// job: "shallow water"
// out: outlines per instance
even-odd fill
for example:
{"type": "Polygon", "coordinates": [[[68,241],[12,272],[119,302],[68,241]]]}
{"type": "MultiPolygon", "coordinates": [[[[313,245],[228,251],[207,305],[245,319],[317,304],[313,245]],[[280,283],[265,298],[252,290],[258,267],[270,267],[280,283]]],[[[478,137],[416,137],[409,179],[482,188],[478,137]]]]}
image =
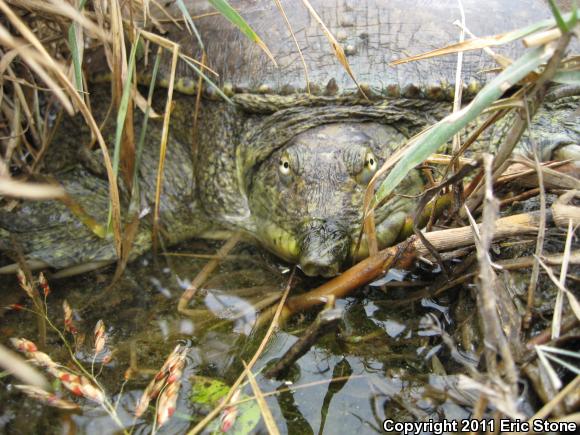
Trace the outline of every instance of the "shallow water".
{"type": "MultiPolygon", "coordinates": [[[[231,385],[243,369],[242,362],[251,359],[265,333],[265,328],[255,329],[256,304],[280,295],[289,279],[290,271],[263,252],[247,245],[239,245],[211,276],[188,306],[196,310],[194,317],[177,313],[177,303],[182,292],[208,260],[184,255],[189,253],[214,254],[219,243],[190,242],[170,251],[175,254],[156,257],[149,254],[130,264],[122,279],[109,290],[113,270],[100,271],[77,278],[50,282],[52,291],[47,300],[49,317],[60,329],[63,325],[62,300],[66,298],[74,311],[77,329],[75,356],[90,370],[93,362],[92,331],[97,321],[103,318],[108,336],[107,351],[113,352],[111,361],[101,367],[102,355],[94,362],[94,371],[112,403],[118,403],[117,412],[125,430],[138,434],[153,431],[155,401],[141,418],[134,419],[133,412],[143,390],[175,346],[180,343],[187,347],[187,359],[175,414],[158,432],[165,434],[183,433],[201,418],[189,398],[194,376],[205,376],[231,385]],[[124,377],[133,360],[132,375],[123,387],[124,377]]],[[[461,359],[472,361],[474,348],[461,347],[460,357],[450,358],[448,348],[442,344],[441,330],[460,330],[464,336],[474,306],[466,294],[447,293],[436,299],[423,294],[426,287],[442,277],[427,270],[411,272],[394,271],[373,285],[361,289],[353,296],[336,301],[336,307],[343,311],[337,331],[326,335],[297,362],[282,381],[267,379],[260,372],[268,363],[280,357],[301,335],[320,310],[314,310],[295,316],[272,339],[253,370],[263,393],[275,393],[266,400],[282,433],[373,433],[381,431],[383,420],[414,421],[419,419],[466,418],[471,410],[454,386],[454,373],[461,371],[461,359]]],[[[83,398],[74,398],[65,391],[61,395],[81,405],[81,412],[73,413],[47,407],[14,390],[12,377],[0,379],[0,433],[66,433],[93,434],[122,433],[118,426],[101,407],[83,398]]],[[[0,336],[5,345],[8,337],[18,336],[38,341],[37,325],[33,315],[24,311],[9,311],[0,318],[0,336]]],[[[57,334],[49,330],[46,352],[56,361],[70,366],[70,359],[57,334]]],[[[292,295],[313,287],[319,283],[296,272],[292,295]]],[[[3,278],[2,293],[13,297],[21,292],[15,279],[3,278]]],[[[260,422],[251,432],[266,433],[264,423],[260,422]]],[[[251,386],[245,385],[243,393],[252,396],[251,386]]],[[[20,302],[30,308],[31,302],[22,297],[20,302]]],[[[72,344],[73,335],[65,334],[72,344]]]]}

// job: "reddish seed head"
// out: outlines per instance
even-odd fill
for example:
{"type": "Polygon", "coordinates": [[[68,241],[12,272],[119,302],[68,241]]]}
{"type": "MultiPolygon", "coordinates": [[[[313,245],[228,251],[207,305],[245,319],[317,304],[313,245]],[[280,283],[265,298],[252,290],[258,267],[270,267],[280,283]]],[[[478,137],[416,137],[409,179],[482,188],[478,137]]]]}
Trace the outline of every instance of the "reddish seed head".
{"type": "Polygon", "coordinates": [[[43,291],[44,296],[46,297],[51,293],[50,288],[46,279],[43,273],[40,273],[39,278],[39,283],[43,291]]]}

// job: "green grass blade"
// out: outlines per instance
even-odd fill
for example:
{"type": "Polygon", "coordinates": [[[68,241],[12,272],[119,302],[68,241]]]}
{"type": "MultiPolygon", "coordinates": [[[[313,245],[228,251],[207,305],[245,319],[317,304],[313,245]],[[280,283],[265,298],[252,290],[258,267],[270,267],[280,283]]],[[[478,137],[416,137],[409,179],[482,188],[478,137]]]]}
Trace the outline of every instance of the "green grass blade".
{"type": "Polygon", "coordinates": [[[188,59],[184,57],[180,58],[185,62],[199,75],[213,88],[214,88],[219,95],[227,102],[233,105],[234,104],[232,100],[224,94],[222,90],[206,75],[192,62],[188,59]]]}
{"type": "Polygon", "coordinates": [[[559,9],[555,3],[554,0],[549,0],[549,5],[558,26],[562,32],[563,33],[565,33],[569,31],[569,30],[568,26],[566,22],[563,18],[561,13],[559,9]]]}
{"type": "MultiPolygon", "coordinates": [[[[78,45],[76,39],[76,30],[78,23],[72,22],[68,29],[68,41],[72,56],[76,89],[80,93],[82,93],[84,89],[83,86],[83,82],[82,69],[81,65],[82,63],[78,45]]],[[[80,10],[82,10],[87,0],[81,0],[79,7],[80,10]]]]}
{"type": "Polygon", "coordinates": [[[123,88],[123,92],[119,106],[116,122],[115,139],[113,159],[113,168],[115,176],[117,176],[119,167],[122,133],[124,126],[130,98],[131,90],[131,85],[135,63],[137,48],[138,47],[139,35],[138,34],[137,39],[134,44],[133,42],[127,69],[127,76],[123,88]]]}
{"type": "Polygon", "coordinates": [[[562,70],[557,72],[553,78],[552,81],[563,84],[574,85],[580,85],[580,71],[568,71],[562,70]]]}
{"type": "Polygon", "coordinates": [[[237,27],[238,27],[245,36],[260,47],[268,56],[275,65],[277,65],[270,51],[266,45],[250,26],[228,2],[227,0],[208,0],[222,15],[237,27]]]}
{"type": "Polygon", "coordinates": [[[578,16],[578,5],[576,0],[573,0],[572,5],[572,12],[571,17],[568,22],[568,26],[571,30],[572,29],[577,25],[579,19],[578,16]]]}
{"type": "MultiPolygon", "coordinates": [[[[132,46],[127,69],[127,76],[124,84],[123,91],[117,115],[113,159],[113,173],[115,178],[118,177],[121,149],[122,134],[124,126],[130,98],[133,73],[135,66],[136,55],[139,44],[140,35],[138,33],[136,39],[132,46]]],[[[110,229],[112,214],[112,206],[109,207],[108,222],[108,226],[110,229]]]]}
{"type": "Polygon", "coordinates": [[[552,53],[543,47],[538,47],[527,52],[483,88],[468,106],[458,112],[452,114],[437,123],[429,131],[417,136],[407,151],[381,184],[374,197],[374,204],[379,203],[392,193],[400,182],[405,178],[409,171],[421,163],[458,132],[501,96],[504,92],[549,59],[552,53]]]}
{"type": "MultiPolygon", "coordinates": [[[[148,124],[150,109],[150,105],[148,104],[145,111],[143,122],[137,145],[134,169],[133,178],[133,185],[134,189],[138,189],[138,171],[140,163],[148,124]]],[[[152,73],[151,80],[149,87],[147,102],[152,101],[152,96],[155,89],[156,80],[161,59],[161,52],[156,57],[152,73]]]]}
{"type": "Polygon", "coordinates": [[[205,51],[205,48],[200,34],[199,33],[187,8],[183,2],[183,0],[177,0],[177,5],[181,12],[186,22],[186,23],[195,35],[199,43],[202,50],[205,51]]]}

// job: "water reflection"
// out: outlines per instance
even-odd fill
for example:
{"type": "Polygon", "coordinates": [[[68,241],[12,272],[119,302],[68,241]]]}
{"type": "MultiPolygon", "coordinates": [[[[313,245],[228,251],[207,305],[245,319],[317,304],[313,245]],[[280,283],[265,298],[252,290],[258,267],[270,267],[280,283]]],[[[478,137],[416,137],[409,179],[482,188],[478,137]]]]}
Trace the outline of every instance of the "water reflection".
{"type": "MultiPolygon", "coordinates": [[[[176,309],[179,297],[207,260],[182,255],[187,252],[211,256],[220,244],[195,242],[181,247],[177,255],[154,258],[147,256],[129,265],[127,272],[112,289],[106,289],[112,272],[100,272],[73,279],[52,282],[54,293],[49,300],[49,314],[60,326],[62,301],[65,297],[78,314],[78,326],[85,340],[78,344],[77,354],[85,364],[92,360],[92,329],[99,318],[105,321],[113,358],[101,369],[99,359],[95,365],[102,371],[99,380],[117,407],[120,420],[132,433],[149,433],[153,427],[153,403],[142,417],[134,419],[133,412],[143,390],[176,344],[181,343],[188,348],[183,380],[175,414],[159,433],[184,433],[200,418],[199,407],[189,401],[192,384],[200,376],[232,383],[242,371],[242,362],[251,359],[265,331],[254,326],[259,315],[255,307],[275,302],[288,280],[287,270],[262,253],[244,245],[235,249],[190,302],[191,316],[180,315],[176,309]]],[[[435,316],[446,329],[451,323],[448,305],[436,299],[393,304],[392,301],[404,302],[405,290],[396,290],[396,282],[409,273],[394,274],[359,291],[357,295],[335,303],[344,312],[336,333],[328,334],[295,363],[283,380],[267,379],[260,374],[263,368],[284,354],[297,340],[315,317],[316,312],[302,313],[276,333],[254,369],[260,388],[268,397],[268,403],[281,430],[288,433],[373,432],[380,429],[384,418],[413,419],[436,415],[440,410],[437,406],[449,401],[424,397],[431,384],[432,358],[445,362],[448,354],[437,333],[425,334],[425,315],[435,316]]],[[[12,390],[11,379],[4,379],[0,394],[0,431],[17,432],[25,427],[45,432],[48,428],[100,435],[120,430],[101,407],[77,398],[83,409],[80,414],[71,415],[39,405],[12,390]]],[[[6,313],[0,320],[3,338],[18,335],[34,339],[37,334],[30,313],[6,313]]],[[[56,361],[67,362],[67,356],[56,336],[52,333],[47,351],[56,361]]],[[[298,275],[292,294],[297,294],[317,284],[311,280],[298,275]]],[[[6,292],[18,292],[16,281],[3,284],[6,292]]],[[[461,414],[447,410],[451,405],[447,403],[444,413],[461,414]]],[[[255,431],[265,431],[261,422],[255,431]]],[[[250,387],[245,387],[244,393],[251,395],[250,387]]],[[[411,275],[418,281],[423,277],[411,275]]]]}

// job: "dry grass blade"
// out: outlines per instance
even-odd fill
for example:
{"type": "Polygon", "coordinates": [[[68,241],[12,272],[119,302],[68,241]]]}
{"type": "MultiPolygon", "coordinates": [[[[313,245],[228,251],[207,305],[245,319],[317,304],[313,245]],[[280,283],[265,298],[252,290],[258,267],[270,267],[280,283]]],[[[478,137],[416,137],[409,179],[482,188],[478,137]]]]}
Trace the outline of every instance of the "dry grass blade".
{"type": "Polygon", "coordinates": [[[532,422],[537,419],[544,419],[550,415],[556,406],[560,403],[567,397],[575,391],[580,387],[580,375],[578,375],[551,400],[547,403],[535,414],[527,422],[532,422]]]}
{"type": "Polygon", "coordinates": [[[133,119],[133,105],[128,103],[132,88],[137,88],[132,81],[137,46],[139,42],[139,32],[132,31],[133,46],[131,50],[130,61],[127,60],[127,50],[125,42],[122,11],[118,0],[112,0],[110,4],[110,14],[111,32],[113,36],[112,51],[112,95],[114,104],[117,111],[117,129],[115,137],[113,168],[115,177],[117,177],[120,162],[123,177],[127,185],[131,188],[133,169],[133,164],[135,157],[134,124],[133,119]]]}
{"type": "Polygon", "coordinates": [[[555,370],[550,363],[548,359],[544,350],[544,346],[540,345],[541,346],[534,346],[540,363],[540,369],[543,370],[552,386],[554,389],[558,390],[562,387],[562,383],[555,370]]]}
{"type": "Polygon", "coordinates": [[[35,368],[31,366],[24,360],[16,354],[10,351],[0,344],[0,366],[14,376],[29,385],[45,389],[49,387],[49,384],[42,374],[38,372],[35,368]]]}
{"type": "Polygon", "coordinates": [[[167,147],[169,128],[169,122],[171,114],[172,101],[175,79],[179,50],[179,46],[174,43],[172,50],[172,54],[171,69],[164,116],[161,138],[156,185],[155,199],[153,221],[153,234],[154,246],[156,247],[160,221],[160,203],[164,166],[167,147]]]}
{"type": "MultiPolygon", "coordinates": [[[[279,321],[283,311],[288,295],[290,291],[294,275],[295,270],[294,268],[290,276],[286,287],[274,314],[272,320],[266,333],[254,355],[247,365],[247,370],[251,370],[266,347],[273,333],[279,326],[279,321]]],[[[234,383],[231,387],[229,392],[222,401],[220,405],[215,408],[191,430],[186,435],[194,435],[200,433],[212,420],[218,416],[220,412],[230,404],[232,397],[238,393],[238,389],[246,377],[246,373],[243,372],[234,383]]]]}
{"type": "Polygon", "coordinates": [[[29,10],[42,13],[51,16],[58,15],[69,19],[77,23],[86,29],[92,36],[97,38],[104,42],[110,42],[112,38],[110,34],[106,32],[106,30],[93,22],[76,9],[68,2],[59,0],[40,1],[28,0],[19,0],[12,3],[29,10]]]}
{"type": "MultiPolygon", "coordinates": [[[[32,69],[55,95],[69,114],[73,114],[73,107],[70,101],[59,85],[55,82],[47,71],[52,66],[50,62],[46,62],[46,59],[36,51],[30,48],[26,43],[19,39],[15,38],[0,24],[0,44],[18,52],[19,57],[25,61],[28,66],[32,69]]],[[[0,1],[0,9],[6,6],[0,1]]]]}
{"type": "MultiPolygon", "coordinates": [[[[69,80],[55,60],[50,55],[42,44],[34,34],[7,5],[4,0],[0,0],[0,9],[26,41],[36,49],[39,57],[46,63],[47,69],[56,77],[58,81],[65,89],[68,95],[74,102],[83,115],[92,132],[97,139],[101,149],[108,177],[113,219],[113,228],[115,239],[115,247],[118,255],[121,251],[121,212],[119,192],[116,178],[115,178],[107,147],[100,131],[90,111],[82,98],[78,93],[75,86],[69,80]]],[[[14,39],[5,30],[4,28],[0,26],[0,43],[7,35],[8,39],[14,39]]],[[[44,70],[32,68],[41,78],[50,76],[44,70]]],[[[68,105],[72,113],[69,100],[64,98],[64,106],[68,105]]],[[[53,89],[56,95],[63,94],[59,89],[53,89]]],[[[29,59],[23,58],[32,66],[29,59]]]]}
{"type": "Polygon", "coordinates": [[[562,36],[560,29],[551,29],[546,31],[537,33],[529,36],[523,39],[523,44],[528,48],[539,46],[550,42],[556,40],[562,36]]]}
{"type": "Polygon", "coordinates": [[[512,419],[523,419],[524,415],[516,409],[515,410],[517,403],[510,394],[506,394],[506,391],[499,388],[495,388],[487,383],[481,383],[464,375],[459,375],[459,381],[457,386],[460,390],[475,391],[482,395],[486,396],[493,405],[500,411],[508,416],[512,419]]]}
{"type": "Polygon", "coordinates": [[[502,329],[497,310],[499,305],[499,299],[496,276],[492,268],[492,264],[489,252],[494,235],[499,212],[499,201],[494,197],[492,186],[492,156],[486,153],[484,157],[485,183],[485,200],[482,221],[478,230],[477,226],[467,209],[466,212],[475,233],[474,238],[477,251],[477,257],[479,265],[479,278],[478,307],[483,326],[484,334],[486,363],[489,374],[494,378],[496,383],[501,383],[496,362],[496,354],[500,353],[505,368],[510,392],[516,400],[518,378],[514,359],[507,342],[507,338],[502,329]]]}
{"type": "Polygon", "coordinates": [[[132,104],[130,104],[130,97],[134,88],[132,81],[137,50],[140,40],[139,34],[137,34],[130,53],[129,63],[127,67],[127,73],[123,80],[120,99],[117,108],[117,117],[113,158],[113,169],[116,177],[118,174],[119,167],[121,164],[123,174],[129,188],[131,188],[133,180],[133,176],[135,152],[133,125],[132,104]]]}
{"type": "MultiPolygon", "coordinates": [[[[390,66],[421,60],[444,55],[457,53],[458,52],[479,49],[483,49],[489,47],[501,45],[508,43],[527,36],[537,31],[543,30],[555,25],[555,20],[549,19],[531,25],[524,28],[501,34],[472,39],[420,54],[395,61],[390,63],[390,66]]],[[[569,19],[573,14],[568,14],[565,16],[569,19]]]]}
{"type": "Polygon", "coordinates": [[[37,200],[57,199],[65,197],[65,191],[61,186],[45,184],[29,183],[2,177],[0,179],[0,195],[18,198],[37,200]]]}
{"type": "Polygon", "coordinates": [[[278,435],[280,433],[270,409],[267,404],[265,400],[264,396],[253,374],[246,363],[243,361],[244,368],[253,392],[255,396],[257,402],[262,416],[269,434],[274,435],[278,435]]]}
{"type": "MultiPolygon", "coordinates": [[[[7,73],[7,77],[12,80],[14,93],[17,98],[14,102],[14,114],[11,121],[11,126],[10,130],[11,134],[14,138],[13,143],[8,145],[5,153],[6,161],[9,161],[18,144],[21,143],[22,126],[21,125],[20,114],[21,108],[24,113],[26,118],[28,128],[35,142],[39,143],[40,137],[36,120],[32,112],[36,109],[30,107],[30,103],[27,101],[26,94],[20,82],[21,77],[17,77],[10,64],[19,53],[15,50],[10,50],[5,57],[8,57],[5,67],[7,73]]],[[[4,69],[0,66],[0,75],[3,75],[4,69]]]]}
{"type": "MultiPolygon", "coordinates": [[[[540,200],[540,221],[535,252],[535,257],[539,259],[542,254],[545,236],[546,224],[546,202],[545,189],[543,179],[543,173],[538,156],[538,145],[534,142],[532,143],[534,164],[538,179],[538,184],[540,200]]],[[[530,324],[535,293],[536,288],[539,275],[539,265],[536,261],[533,266],[528,289],[527,307],[526,314],[524,318],[524,327],[527,328],[530,324]]],[[[527,124],[531,125],[531,118],[529,110],[526,105],[527,124]]]]}
{"type": "Polygon", "coordinates": [[[576,317],[580,320],[580,304],[573,294],[567,289],[560,282],[556,277],[554,273],[551,268],[546,265],[540,258],[537,258],[539,263],[546,272],[551,280],[556,286],[559,290],[563,292],[567,297],[571,307],[576,317]]]}
{"type": "Polygon", "coordinates": [[[389,64],[390,66],[394,66],[406,63],[452,54],[459,53],[471,50],[482,49],[489,47],[501,45],[511,41],[511,32],[508,33],[486,37],[471,39],[434,50],[394,61],[389,64]]]}
{"type": "MultiPolygon", "coordinates": [[[[559,282],[561,286],[564,286],[571,254],[571,248],[573,233],[573,226],[571,218],[569,222],[563,258],[560,273],[559,282]]],[[[552,321],[552,331],[551,338],[554,339],[560,337],[560,332],[562,319],[563,297],[563,293],[559,287],[554,308],[554,313],[552,321]]]]}
{"type": "Polygon", "coordinates": [[[288,19],[282,4],[280,0],[274,0],[280,12],[284,18],[287,27],[290,33],[296,47],[302,63],[303,65],[304,72],[306,84],[307,93],[310,94],[310,83],[307,66],[301,49],[299,45],[294,32],[292,28],[291,24],[288,19]]]}
{"type": "Polygon", "coordinates": [[[304,4],[313,18],[317,21],[327,37],[335,55],[345,70],[354,82],[363,96],[364,98],[368,99],[368,97],[363,90],[359,84],[350,66],[343,48],[342,47],[328,28],[324,23],[316,11],[312,6],[309,0],[301,0],[304,4]]]}

